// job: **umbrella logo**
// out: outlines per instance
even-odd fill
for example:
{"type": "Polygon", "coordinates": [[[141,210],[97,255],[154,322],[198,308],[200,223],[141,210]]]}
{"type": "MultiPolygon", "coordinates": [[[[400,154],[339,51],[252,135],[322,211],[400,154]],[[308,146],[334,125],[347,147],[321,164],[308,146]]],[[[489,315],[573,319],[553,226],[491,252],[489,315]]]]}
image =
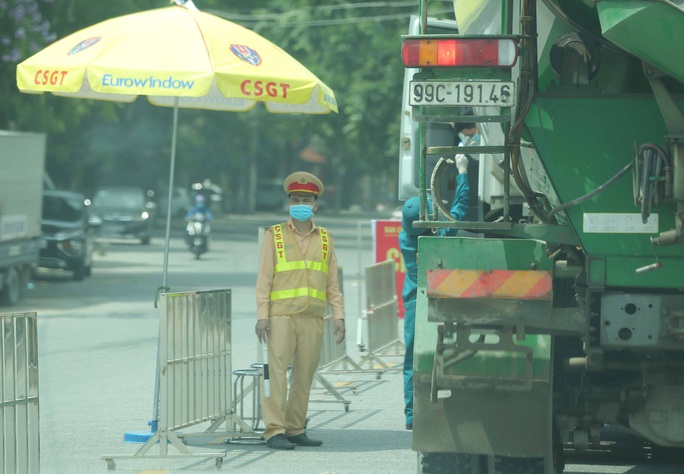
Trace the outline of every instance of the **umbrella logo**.
{"type": "Polygon", "coordinates": [[[259,54],[254,50],[244,45],[240,45],[232,44],[230,48],[233,53],[241,60],[250,64],[257,66],[261,64],[261,58],[259,54]]]}
{"type": "Polygon", "coordinates": [[[81,42],[76,45],[69,51],[68,55],[72,55],[82,51],[90,47],[98,42],[102,37],[91,37],[81,42]]]}

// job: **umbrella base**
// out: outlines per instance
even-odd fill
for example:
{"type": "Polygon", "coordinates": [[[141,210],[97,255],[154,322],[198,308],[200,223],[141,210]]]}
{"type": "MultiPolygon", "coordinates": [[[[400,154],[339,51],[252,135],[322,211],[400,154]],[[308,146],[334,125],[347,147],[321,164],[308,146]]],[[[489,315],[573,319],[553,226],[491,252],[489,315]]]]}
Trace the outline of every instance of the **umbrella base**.
{"type": "Polygon", "coordinates": [[[155,433],[150,431],[134,431],[130,432],[124,432],[123,442],[134,443],[144,443],[148,441],[155,433]]]}

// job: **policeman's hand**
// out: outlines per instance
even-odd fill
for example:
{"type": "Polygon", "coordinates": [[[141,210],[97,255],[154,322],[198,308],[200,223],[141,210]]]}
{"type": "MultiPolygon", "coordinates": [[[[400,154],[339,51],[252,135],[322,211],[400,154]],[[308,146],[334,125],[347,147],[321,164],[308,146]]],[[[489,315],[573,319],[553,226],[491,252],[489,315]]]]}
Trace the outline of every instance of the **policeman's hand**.
{"type": "Polygon", "coordinates": [[[344,319],[338,319],[334,321],[334,333],[336,337],[336,342],[337,344],[341,344],[345,339],[345,324],[344,319]]]}
{"type": "Polygon", "coordinates": [[[255,332],[258,338],[261,343],[266,343],[268,339],[268,333],[270,330],[270,324],[269,320],[258,320],[255,327],[255,332]]]}
{"type": "Polygon", "coordinates": [[[463,154],[457,154],[455,157],[455,163],[459,174],[466,174],[467,172],[468,162],[468,158],[463,154]]]}

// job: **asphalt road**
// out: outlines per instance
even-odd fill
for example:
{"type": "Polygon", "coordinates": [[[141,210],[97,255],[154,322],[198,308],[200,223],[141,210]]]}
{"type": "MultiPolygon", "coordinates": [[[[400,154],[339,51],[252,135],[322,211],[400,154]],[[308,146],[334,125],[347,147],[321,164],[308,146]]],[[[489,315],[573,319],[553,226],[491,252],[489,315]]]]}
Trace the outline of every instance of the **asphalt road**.
{"type": "MultiPolygon", "coordinates": [[[[103,455],[133,455],[141,444],[122,442],[124,434],[148,431],[153,412],[158,330],[158,314],[153,305],[155,290],[161,285],[163,257],[162,225],[149,247],[131,243],[107,244],[104,255],[96,254],[92,277],[82,282],[72,282],[69,275],[43,271],[14,311],[36,311],[38,315],[40,402],[41,471],[48,474],[108,472],[103,455]]],[[[208,445],[202,441],[192,441],[195,452],[227,453],[221,470],[245,473],[414,473],[417,469],[417,455],[411,451],[411,433],[404,429],[402,383],[400,371],[386,371],[378,381],[374,373],[325,375],[351,404],[348,413],[341,403],[317,403],[334,400],[324,390],[314,393],[309,411],[309,434],[325,441],[321,448],[299,448],[291,452],[276,452],[259,443],[208,445]]],[[[246,368],[258,359],[254,322],[254,285],[256,280],[258,226],[279,222],[283,216],[261,215],[248,217],[220,216],[214,224],[210,251],[198,261],[182,245],[180,224],[174,223],[170,248],[168,283],[173,291],[224,288],[232,290],[233,369],[246,368]]],[[[362,356],[356,344],[363,268],[372,263],[369,218],[348,216],[336,217],[321,216],[317,221],[330,229],[336,239],[338,260],[343,264],[347,325],[346,353],[357,362],[362,356]]],[[[645,450],[634,448],[616,455],[598,452],[580,457],[569,454],[566,474],[593,473],[668,474],[682,473],[680,462],[649,460],[645,450]]],[[[155,447],[144,458],[116,460],[117,472],[193,472],[216,471],[213,458],[184,458],[162,459],[155,456],[159,449],[155,447]]],[[[388,364],[399,362],[399,358],[387,357],[388,364]]]]}

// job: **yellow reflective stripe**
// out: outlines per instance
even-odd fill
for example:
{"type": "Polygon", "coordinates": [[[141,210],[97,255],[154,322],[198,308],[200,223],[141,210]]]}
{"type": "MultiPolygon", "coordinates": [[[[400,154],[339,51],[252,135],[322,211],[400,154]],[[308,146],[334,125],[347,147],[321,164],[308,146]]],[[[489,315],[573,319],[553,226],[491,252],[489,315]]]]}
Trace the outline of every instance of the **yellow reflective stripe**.
{"type": "Polygon", "coordinates": [[[274,269],[275,273],[285,271],[307,269],[319,271],[327,274],[329,270],[327,263],[328,253],[328,234],[327,229],[318,226],[321,240],[322,258],[322,262],[306,261],[301,261],[287,262],[284,248],[284,238],[281,225],[276,225],[272,227],[273,231],[274,244],[276,257],[276,264],[274,269]]]}
{"type": "Polygon", "coordinates": [[[298,270],[307,268],[305,261],[297,261],[293,262],[289,262],[277,263],[275,267],[275,272],[285,271],[292,270],[298,270]]]}
{"type": "Polygon", "coordinates": [[[274,243],[276,258],[276,265],[286,262],[286,258],[284,248],[284,238],[281,225],[276,225],[272,227],[273,231],[273,235],[274,243]]]}
{"type": "Polygon", "coordinates": [[[326,273],[328,272],[328,265],[324,263],[312,261],[308,261],[304,261],[286,262],[281,263],[277,263],[275,267],[275,272],[287,271],[292,270],[296,270],[307,269],[319,271],[326,273]]]}
{"type": "MultiPolygon", "coordinates": [[[[328,234],[327,229],[323,228],[324,227],[319,227],[321,241],[322,257],[321,261],[325,263],[328,259],[328,234]]],[[[325,272],[327,273],[328,269],[326,264],[325,272]]]]}
{"type": "Polygon", "coordinates": [[[315,289],[307,288],[295,288],[297,289],[282,290],[271,292],[270,296],[270,300],[278,300],[298,297],[307,296],[321,300],[326,301],[326,292],[315,289]]]}

